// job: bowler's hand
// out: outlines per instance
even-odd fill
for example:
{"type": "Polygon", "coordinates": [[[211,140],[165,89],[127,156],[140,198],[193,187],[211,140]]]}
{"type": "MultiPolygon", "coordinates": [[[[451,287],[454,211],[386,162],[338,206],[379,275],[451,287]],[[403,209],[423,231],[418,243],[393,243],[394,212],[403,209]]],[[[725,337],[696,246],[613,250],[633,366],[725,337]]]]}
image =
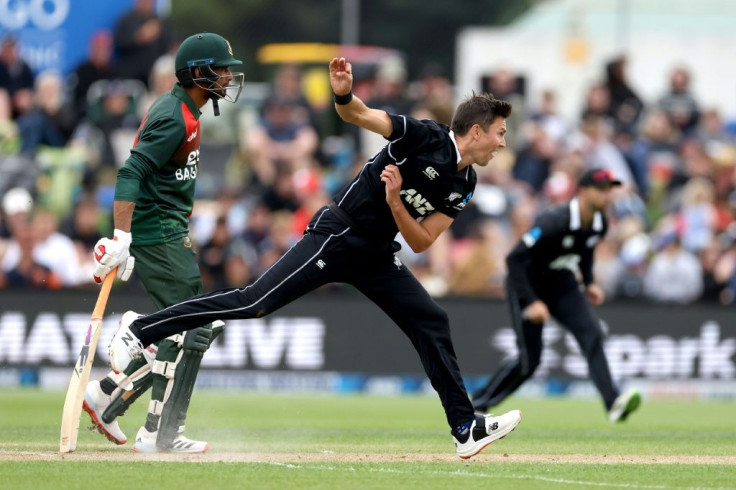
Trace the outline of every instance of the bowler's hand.
{"type": "Polygon", "coordinates": [[[345,58],[333,58],[329,65],[331,89],[337,95],[347,95],[352,89],[353,82],[352,67],[350,63],[346,62],[345,58]]]}
{"type": "Polygon", "coordinates": [[[399,169],[396,165],[390,164],[385,167],[380,176],[381,181],[385,183],[386,201],[390,206],[399,205],[401,204],[401,198],[400,193],[402,182],[402,178],[399,169]]]}
{"type": "Polygon", "coordinates": [[[605,294],[603,290],[596,284],[591,284],[586,287],[586,294],[588,299],[592,305],[596,306],[600,305],[604,302],[605,298],[605,294]]]}
{"type": "Polygon", "coordinates": [[[545,303],[540,300],[536,300],[527,306],[524,310],[522,315],[526,319],[534,323],[542,325],[548,321],[550,317],[549,311],[545,303]]]}

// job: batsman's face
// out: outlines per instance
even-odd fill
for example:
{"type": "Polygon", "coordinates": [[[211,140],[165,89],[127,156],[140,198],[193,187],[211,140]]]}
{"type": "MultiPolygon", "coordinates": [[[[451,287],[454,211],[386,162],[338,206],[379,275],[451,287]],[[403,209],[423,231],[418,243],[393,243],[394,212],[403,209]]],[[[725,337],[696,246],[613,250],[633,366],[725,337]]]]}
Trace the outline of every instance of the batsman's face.
{"type": "Polygon", "coordinates": [[[227,93],[227,89],[233,79],[233,77],[229,67],[214,67],[213,71],[220,77],[213,88],[213,89],[220,98],[224,98],[227,93]]]}
{"type": "Polygon", "coordinates": [[[215,74],[220,78],[211,86],[210,91],[211,92],[221,99],[230,102],[236,102],[242,90],[244,82],[244,74],[240,72],[232,73],[228,67],[214,67],[213,70],[215,74]]]}

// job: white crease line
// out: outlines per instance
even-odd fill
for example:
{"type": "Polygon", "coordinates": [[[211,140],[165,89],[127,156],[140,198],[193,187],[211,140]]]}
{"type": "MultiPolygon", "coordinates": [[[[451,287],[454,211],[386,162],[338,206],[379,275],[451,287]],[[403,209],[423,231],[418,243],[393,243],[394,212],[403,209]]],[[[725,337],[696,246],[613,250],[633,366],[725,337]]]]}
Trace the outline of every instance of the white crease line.
{"type": "MultiPolygon", "coordinates": [[[[601,487],[611,487],[641,489],[665,489],[670,487],[662,485],[645,485],[621,483],[614,483],[570,480],[538,476],[510,476],[477,472],[466,472],[459,470],[454,471],[440,471],[422,472],[428,474],[447,476],[460,476],[486,478],[526,480],[533,480],[554,483],[601,487]]],[[[375,468],[357,469],[351,466],[344,468],[340,468],[329,465],[299,465],[291,463],[284,463],[266,462],[263,464],[282,467],[289,469],[324,470],[333,471],[347,471],[358,472],[362,471],[373,472],[416,475],[416,472],[385,468],[373,469],[375,468]]],[[[717,487],[681,487],[685,490],[728,490],[727,488],[717,487]]]]}

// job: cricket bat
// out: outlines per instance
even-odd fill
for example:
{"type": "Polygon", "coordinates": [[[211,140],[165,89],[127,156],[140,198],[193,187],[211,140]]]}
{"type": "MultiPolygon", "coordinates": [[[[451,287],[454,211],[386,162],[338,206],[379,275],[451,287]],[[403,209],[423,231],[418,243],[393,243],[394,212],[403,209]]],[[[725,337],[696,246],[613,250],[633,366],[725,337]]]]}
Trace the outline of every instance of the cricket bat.
{"type": "Polygon", "coordinates": [[[85,340],[77,360],[71,377],[66,395],[63,411],[60,436],[60,453],[67,453],[75,450],[78,436],[83,400],[102,327],[102,321],[106,305],[117,270],[117,268],[108,273],[103,282],[93,311],[85,340]]]}

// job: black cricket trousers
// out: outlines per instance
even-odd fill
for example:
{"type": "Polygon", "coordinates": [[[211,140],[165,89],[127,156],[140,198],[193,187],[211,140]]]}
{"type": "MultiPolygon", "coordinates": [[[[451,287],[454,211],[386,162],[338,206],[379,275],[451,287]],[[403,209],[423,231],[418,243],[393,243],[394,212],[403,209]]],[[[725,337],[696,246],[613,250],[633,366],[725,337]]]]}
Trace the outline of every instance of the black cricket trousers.
{"type": "Polygon", "coordinates": [[[265,316],[326,283],[339,282],[351,284],[381,308],[407,335],[418,353],[426,373],[440,398],[450,427],[454,428],[474,418],[474,411],[462,379],[450,335],[448,315],[431,297],[411,273],[393,254],[398,248],[390,242],[371,242],[351,233],[345,225],[342,232],[325,233],[307,232],[294,246],[253,284],[241,289],[225,289],[197,296],[135,321],[130,328],[145,346],[173,334],[205,325],[215,320],[246,319],[265,316]]]}
{"type": "MultiPolygon", "coordinates": [[[[535,291],[547,306],[552,316],[575,337],[588,364],[590,377],[600,394],[608,410],[619,393],[612,378],[603,346],[604,334],[599,323],[573,274],[569,270],[550,273],[544,281],[534,282],[535,291]]],[[[539,365],[543,346],[541,325],[532,322],[522,316],[522,306],[513,288],[507,282],[507,294],[512,324],[517,337],[518,356],[504,364],[486,385],[473,394],[473,404],[476,409],[482,411],[499,404],[532,376],[539,365]]]]}

